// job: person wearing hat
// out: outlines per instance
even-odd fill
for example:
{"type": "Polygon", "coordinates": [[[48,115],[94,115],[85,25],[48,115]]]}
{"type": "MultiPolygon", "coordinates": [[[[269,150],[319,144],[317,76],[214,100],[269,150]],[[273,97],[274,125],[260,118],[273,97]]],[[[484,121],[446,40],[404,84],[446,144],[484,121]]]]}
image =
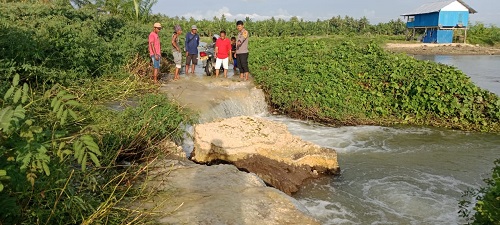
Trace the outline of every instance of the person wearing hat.
{"type": "Polygon", "coordinates": [[[186,65],[185,70],[186,74],[188,74],[188,70],[191,65],[191,73],[193,73],[194,75],[195,67],[197,64],[198,60],[198,56],[199,36],[197,33],[197,28],[194,24],[191,28],[191,32],[187,33],[185,38],[186,54],[186,65]]]}
{"type": "Polygon", "coordinates": [[[153,79],[155,83],[158,82],[158,75],[160,66],[161,56],[161,51],[159,35],[158,34],[162,28],[161,24],[159,23],[154,23],[154,27],[148,38],[149,42],[148,46],[150,54],[153,64],[153,79]]]}
{"type": "Polygon", "coordinates": [[[171,45],[172,43],[172,49],[174,60],[174,62],[176,67],[174,76],[174,80],[178,80],[179,78],[180,68],[181,70],[182,56],[181,51],[179,43],[179,36],[181,35],[182,31],[180,25],[175,25],[174,28],[174,32],[172,36],[171,45]]]}

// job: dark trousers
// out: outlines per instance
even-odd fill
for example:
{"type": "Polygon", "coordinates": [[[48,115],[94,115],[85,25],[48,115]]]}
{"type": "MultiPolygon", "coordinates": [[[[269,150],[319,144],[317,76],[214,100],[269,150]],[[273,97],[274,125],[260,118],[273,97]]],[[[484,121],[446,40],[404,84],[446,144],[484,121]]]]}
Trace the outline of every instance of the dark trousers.
{"type": "Polygon", "coordinates": [[[242,73],[249,72],[248,61],[248,57],[249,53],[240,53],[242,54],[237,54],[237,64],[240,73],[242,73]]]}

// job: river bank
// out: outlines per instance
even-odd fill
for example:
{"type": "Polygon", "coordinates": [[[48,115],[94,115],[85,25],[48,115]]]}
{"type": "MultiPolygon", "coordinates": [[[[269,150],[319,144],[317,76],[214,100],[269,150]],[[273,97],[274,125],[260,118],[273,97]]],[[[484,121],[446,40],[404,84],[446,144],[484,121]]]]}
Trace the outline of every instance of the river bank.
{"type": "Polygon", "coordinates": [[[412,55],[500,55],[500,48],[479,46],[480,45],[475,45],[459,43],[445,44],[439,44],[417,43],[387,43],[384,47],[386,50],[397,53],[404,53],[412,55]]]}
{"type": "Polygon", "coordinates": [[[150,164],[144,185],[154,190],[154,196],[130,207],[137,211],[144,212],[154,211],[156,221],[165,224],[320,224],[303,205],[289,195],[315,178],[332,176],[320,165],[333,165],[331,171],[339,171],[335,150],[321,148],[298,140],[287,133],[285,125],[281,125],[282,130],[277,129],[280,125],[275,122],[267,124],[259,120],[258,127],[246,126],[247,131],[237,129],[242,129],[234,119],[243,121],[258,120],[258,117],[237,117],[243,115],[252,116],[268,114],[263,90],[257,89],[252,81],[242,81],[230,71],[229,78],[220,78],[208,77],[200,73],[195,74],[181,75],[181,80],[171,81],[171,75],[165,75],[164,82],[158,91],[197,116],[197,122],[191,127],[186,128],[188,133],[180,147],[170,142],[157,146],[167,153],[167,157],[150,164]],[[224,122],[224,118],[232,118],[217,131],[200,132],[203,127],[213,128],[224,122]],[[205,156],[218,159],[193,163],[200,160],[204,151],[207,151],[205,156]],[[325,151],[314,159],[313,149],[325,151]],[[279,150],[288,150],[286,154],[279,155],[279,150]],[[231,161],[231,156],[242,160],[231,161]],[[221,165],[222,161],[233,165],[221,165]],[[297,151],[290,151],[294,146],[297,151]],[[256,157],[260,159],[252,161],[256,157]],[[289,139],[280,140],[285,137],[289,139]]]}

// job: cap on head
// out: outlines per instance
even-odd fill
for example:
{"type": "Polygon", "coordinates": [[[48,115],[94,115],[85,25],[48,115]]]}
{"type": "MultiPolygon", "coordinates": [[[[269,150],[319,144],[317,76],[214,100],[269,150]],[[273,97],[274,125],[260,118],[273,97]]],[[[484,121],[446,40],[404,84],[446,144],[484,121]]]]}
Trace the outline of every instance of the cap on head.
{"type": "Polygon", "coordinates": [[[180,26],[181,25],[175,25],[174,27],[174,31],[177,32],[182,30],[180,26]]]}
{"type": "Polygon", "coordinates": [[[162,27],[160,23],[154,23],[154,28],[160,28],[161,30],[162,27]]]}
{"type": "Polygon", "coordinates": [[[197,26],[196,25],[192,25],[191,29],[193,30],[197,30],[197,26]]]}

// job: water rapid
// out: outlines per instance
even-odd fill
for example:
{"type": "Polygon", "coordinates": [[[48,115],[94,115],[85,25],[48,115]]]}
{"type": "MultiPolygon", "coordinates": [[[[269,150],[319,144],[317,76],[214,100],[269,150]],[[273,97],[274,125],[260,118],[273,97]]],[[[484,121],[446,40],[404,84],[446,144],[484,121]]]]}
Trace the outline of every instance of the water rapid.
{"type": "Polygon", "coordinates": [[[463,192],[469,188],[476,188],[483,185],[482,179],[488,177],[494,159],[499,157],[500,147],[500,139],[498,134],[486,134],[418,127],[390,127],[366,126],[334,128],[283,117],[267,117],[287,124],[292,133],[317,144],[335,149],[339,152],[339,163],[343,172],[340,177],[323,179],[309,184],[294,196],[302,202],[311,213],[325,224],[458,224],[462,222],[459,216],[459,201],[463,192]]]}

